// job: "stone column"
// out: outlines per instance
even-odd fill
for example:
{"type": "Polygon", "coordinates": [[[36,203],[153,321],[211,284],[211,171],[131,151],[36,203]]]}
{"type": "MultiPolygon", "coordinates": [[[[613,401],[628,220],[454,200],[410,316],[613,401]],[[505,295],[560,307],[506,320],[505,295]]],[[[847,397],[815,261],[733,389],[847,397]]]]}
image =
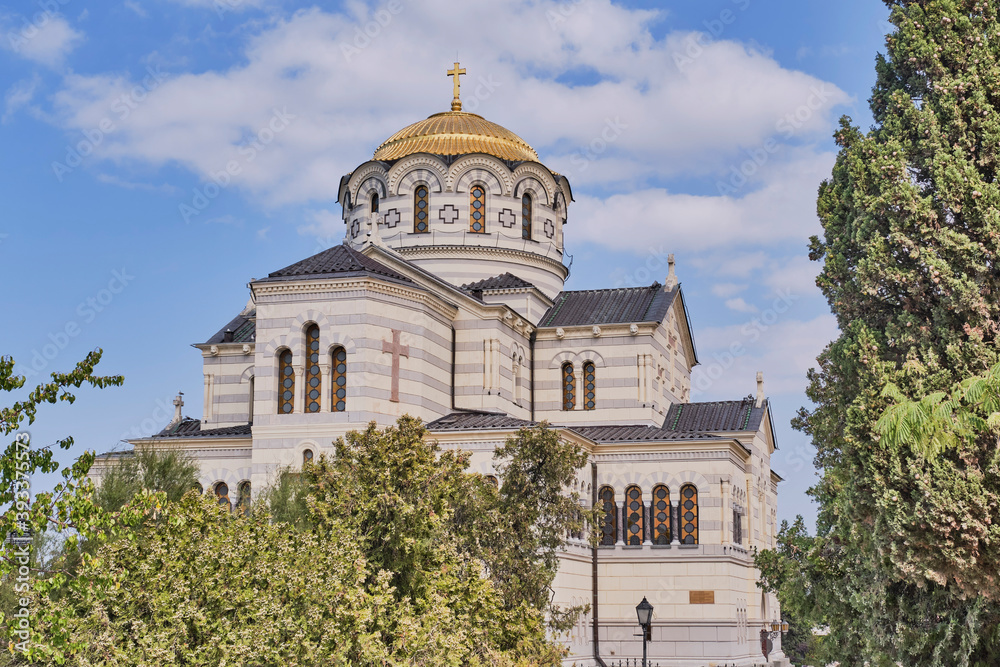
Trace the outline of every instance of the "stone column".
{"type": "Polygon", "coordinates": [[[295,364],[293,367],[295,375],[295,385],[294,398],[293,413],[306,413],[305,396],[305,387],[306,381],[305,368],[305,364],[295,364]]]}
{"type": "Polygon", "coordinates": [[[320,364],[320,370],[321,374],[320,383],[320,412],[325,413],[332,412],[332,407],[334,400],[331,389],[332,375],[333,367],[328,354],[326,362],[320,364]]]}
{"type": "Polygon", "coordinates": [[[671,511],[672,531],[672,537],[671,544],[675,545],[679,545],[680,541],[679,537],[681,532],[680,513],[681,498],[679,493],[678,493],[676,502],[672,503],[671,511]]]}
{"type": "Polygon", "coordinates": [[[626,511],[627,499],[625,499],[620,508],[616,507],[616,513],[618,517],[616,535],[616,546],[624,546],[625,540],[624,542],[626,511]]]}
{"type": "Polygon", "coordinates": [[[574,362],[574,372],[576,388],[574,406],[574,410],[582,410],[584,405],[584,387],[583,368],[581,363],[574,362]]]}
{"type": "Polygon", "coordinates": [[[207,424],[212,422],[213,415],[212,411],[213,395],[213,375],[209,373],[204,373],[204,397],[203,416],[202,421],[207,424]]]}

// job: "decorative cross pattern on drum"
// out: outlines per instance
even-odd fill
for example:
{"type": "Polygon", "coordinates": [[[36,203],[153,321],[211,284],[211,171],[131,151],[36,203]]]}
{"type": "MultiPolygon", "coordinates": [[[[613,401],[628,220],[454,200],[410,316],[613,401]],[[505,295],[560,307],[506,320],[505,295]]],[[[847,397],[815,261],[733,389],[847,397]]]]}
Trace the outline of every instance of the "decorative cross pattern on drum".
{"type": "Polygon", "coordinates": [[[575,374],[572,363],[565,363],[562,368],[563,402],[563,411],[571,411],[575,409],[575,374]]]}
{"type": "Polygon", "coordinates": [[[427,186],[421,184],[416,189],[414,193],[414,233],[424,233],[429,231],[429,191],[427,186]]]}
{"type": "Polygon", "coordinates": [[[596,370],[594,362],[588,362],[583,365],[584,383],[584,410],[594,410],[596,406],[596,370]]]}
{"type": "Polygon", "coordinates": [[[306,331],[307,364],[305,377],[306,381],[306,412],[315,413],[320,412],[321,390],[321,376],[319,362],[319,329],[318,325],[312,325],[306,331]]]}
{"type": "Polygon", "coordinates": [[[600,489],[599,498],[602,504],[602,512],[603,516],[601,525],[600,544],[603,546],[614,546],[616,542],[617,532],[617,508],[615,502],[614,491],[611,487],[605,486],[600,489]]]}
{"type": "Polygon", "coordinates": [[[293,358],[292,352],[286,349],[281,352],[279,358],[279,389],[278,414],[287,414],[293,412],[294,404],[295,379],[294,370],[292,366],[293,358]]]}
{"type": "Polygon", "coordinates": [[[639,546],[643,543],[644,506],[642,499],[642,493],[640,488],[636,486],[631,486],[626,489],[626,544],[635,546],[639,546]]]}
{"type": "Polygon", "coordinates": [[[532,203],[531,196],[526,193],[522,197],[522,238],[528,240],[532,240],[532,203]]]}
{"type": "Polygon", "coordinates": [[[680,536],[680,542],[683,544],[698,544],[698,510],[697,489],[692,485],[688,484],[681,488],[681,497],[679,510],[680,536]]]}
{"type": "Polygon", "coordinates": [[[653,490],[652,510],[651,514],[652,524],[652,543],[658,545],[669,545],[672,538],[670,528],[670,516],[671,510],[669,490],[665,485],[657,485],[653,490]]]}
{"type": "Polygon", "coordinates": [[[342,347],[337,347],[332,352],[332,368],[331,378],[332,392],[332,412],[344,412],[346,409],[346,381],[347,377],[346,358],[346,350],[342,347]]]}
{"type": "Polygon", "coordinates": [[[486,233],[486,192],[484,187],[480,185],[474,185],[470,192],[470,231],[474,233],[486,233]]]}

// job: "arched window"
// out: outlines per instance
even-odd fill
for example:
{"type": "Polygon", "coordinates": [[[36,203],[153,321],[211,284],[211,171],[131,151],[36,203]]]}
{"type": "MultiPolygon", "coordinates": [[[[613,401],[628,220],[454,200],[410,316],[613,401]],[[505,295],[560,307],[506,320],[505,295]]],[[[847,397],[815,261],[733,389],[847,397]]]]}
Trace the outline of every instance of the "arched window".
{"type": "Polygon", "coordinates": [[[249,515],[251,500],[251,485],[250,481],[242,481],[238,486],[238,497],[237,506],[243,515],[249,515]]]}
{"type": "Polygon", "coordinates": [[[742,544],[742,515],[740,511],[734,508],[733,511],[733,542],[737,544],[742,544]]]}
{"type": "Polygon", "coordinates": [[[641,489],[637,486],[631,486],[626,489],[626,544],[635,546],[642,544],[644,536],[644,507],[641,489]]]}
{"type": "Polygon", "coordinates": [[[522,196],[522,238],[528,240],[532,240],[532,200],[530,194],[526,193],[522,196]]]}
{"type": "Polygon", "coordinates": [[[584,410],[594,410],[596,406],[596,370],[594,362],[588,362],[583,365],[584,383],[584,410]]]}
{"type": "Polygon", "coordinates": [[[493,475],[487,475],[484,480],[493,486],[493,487],[498,488],[499,486],[499,482],[497,477],[493,475]]]}
{"type": "Polygon", "coordinates": [[[671,510],[669,490],[665,485],[657,485],[653,490],[651,519],[652,527],[652,543],[658,545],[669,545],[672,539],[670,514],[671,510]]]}
{"type": "Polygon", "coordinates": [[[252,423],[254,415],[255,385],[255,377],[251,376],[249,379],[249,392],[248,415],[248,422],[252,423]]]}
{"type": "Polygon", "coordinates": [[[370,213],[379,213],[379,196],[377,192],[376,192],[371,195],[370,204],[370,213]]]}
{"type": "Polygon", "coordinates": [[[342,347],[337,347],[332,350],[331,381],[332,393],[331,402],[331,410],[334,412],[344,412],[346,409],[346,379],[347,375],[346,358],[346,350],[342,347]]]}
{"type": "Polygon", "coordinates": [[[196,483],[194,487],[196,491],[197,491],[199,495],[204,495],[204,488],[200,483],[196,483]]]}
{"type": "Polygon", "coordinates": [[[217,498],[217,501],[220,506],[224,506],[228,509],[231,509],[231,503],[229,497],[229,491],[227,483],[220,482],[215,485],[215,494],[217,498]]]}
{"type": "Polygon", "coordinates": [[[425,184],[419,184],[414,193],[414,233],[424,233],[429,231],[429,189],[425,184]]]}
{"type": "Polygon", "coordinates": [[[294,369],[292,365],[293,361],[293,356],[290,350],[284,349],[279,354],[278,395],[278,414],[287,414],[293,412],[294,403],[295,381],[294,369]]]}
{"type": "Polygon", "coordinates": [[[319,343],[320,332],[319,327],[313,323],[306,331],[306,341],[307,361],[305,378],[306,384],[306,398],[305,402],[306,412],[315,413],[320,412],[321,394],[321,375],[319,363],[319,343]]]}
{"type": "Polygon", "coordinates": [[[692,484],[687,484],[681,488],[680,496],[681,495],[679,512],[680,524],[680,542],[683,544],[698,544],[698,493],[696,488],[692,484]]]}
{"type": "Polygon", "coordinates": [[[571,411],[575,409],[575,373],[572,363],[566,362],[562,367],[562,397],[564,411],[571,411]]]}
{"type": "Polygon", "coordinates": [[[477,233],[486,233],[486,191],[484,186],[478,184],[473,186],[470,192],[470,232],[477,233]]]}
{"type": "Polygon", "coordinates": [[[601,503],[602,513],[602,520],[600,538],[600,544],[603,546],[614,546],[617,539],[617,530],[618,524],[614,490],[609,485],[601,488],[598,495],[601,503]]]}
{"type": "Polygon", "coordinates": [[[312,463],[314,455],[312,449],[305,449],[303,452],[303,465],[310,463],[312,463]]]}

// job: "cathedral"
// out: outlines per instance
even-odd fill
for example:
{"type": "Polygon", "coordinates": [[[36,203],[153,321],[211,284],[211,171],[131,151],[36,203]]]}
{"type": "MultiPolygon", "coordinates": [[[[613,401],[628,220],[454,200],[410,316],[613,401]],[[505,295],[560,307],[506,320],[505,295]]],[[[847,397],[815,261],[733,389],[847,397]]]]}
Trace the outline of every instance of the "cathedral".
{"type": "MultiPolygon", "coordinates": [[[[579,471],[576,486],[584,503],[604,513],[597,547],[576,535],[566,543],[553,592],[556,604],[590,604],[590,613],[561,638],[568,650],[565,665],[628,665],[643,653],[635,606],[645,597],[654,607],[648,650],[651,666],[761,665],[768,632],[773,640],[768,664],[787,666],[776,631],[781,616],[776,598],[759,590],[751,552],[775,545],[778,476],[769,465],[776,447],[770,408],[759,374],[754,394],[731,401],[690,403],[691,373],[699,358],[672,255],[664,281],[637,288],[566,290],[565,238],[573,196],[569,180],[541,163],[535,150],[516,134],[462,108],[456,62],[452,108],[395,132],[375,150],[373,157],[342,178],[337,192],[345,229],[343,243],[250,282],[248,305],[198,347],[202,354],[204,393],[201,419],[183,418],[179,396],[174,420],[158,435],[131,444],[186,450],[201,464],[201,486],[232,505],[251,502],[252,492],[266,487],[279,467],[298,466],[332,450],[332,441],[373,421],[386,427],[406,413],[422,419],[439,445],[471,451],[473,469],[496,480],[492,452],[520,428],[545,421],[590,453],[590,463],[579,471]]],[[[734,394],[744,397],[753,379],[733,378],[734,394]]]]}

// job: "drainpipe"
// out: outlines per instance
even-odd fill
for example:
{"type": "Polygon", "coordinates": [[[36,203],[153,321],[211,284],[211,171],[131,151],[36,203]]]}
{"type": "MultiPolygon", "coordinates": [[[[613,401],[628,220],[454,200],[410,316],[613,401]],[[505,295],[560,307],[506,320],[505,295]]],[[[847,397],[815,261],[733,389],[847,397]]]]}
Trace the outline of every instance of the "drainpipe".
{"type": "Polygon", "coordinates": [[[451,407],[452,411],[456,411],[456,342],[457,338],[454,323],[451,327],[452,338],[451,359],[451,407]]]}
{"type": "Polygon", "coordinates": [[[537,329],[532,331],[529,337],[529,348],[531,361],[530,364],[530,392],[529,396],[530,404],[530,421],[535,422],[535,345],[537,334],[537,329]]]}
{"type": "MultiPolygon", "coordinates": [[[[608,667],[600,655],[599,640],[598,592],[598,544],[592,545],[592,586],[593,596],[592,600],[593,622],[593,637],[594,657],[597,663],[601,667],[608,667]]],[[[597,507],[597,497],[598,491],[596,462],[591,461],[592,477],[592,508],[597,507]]]]}

